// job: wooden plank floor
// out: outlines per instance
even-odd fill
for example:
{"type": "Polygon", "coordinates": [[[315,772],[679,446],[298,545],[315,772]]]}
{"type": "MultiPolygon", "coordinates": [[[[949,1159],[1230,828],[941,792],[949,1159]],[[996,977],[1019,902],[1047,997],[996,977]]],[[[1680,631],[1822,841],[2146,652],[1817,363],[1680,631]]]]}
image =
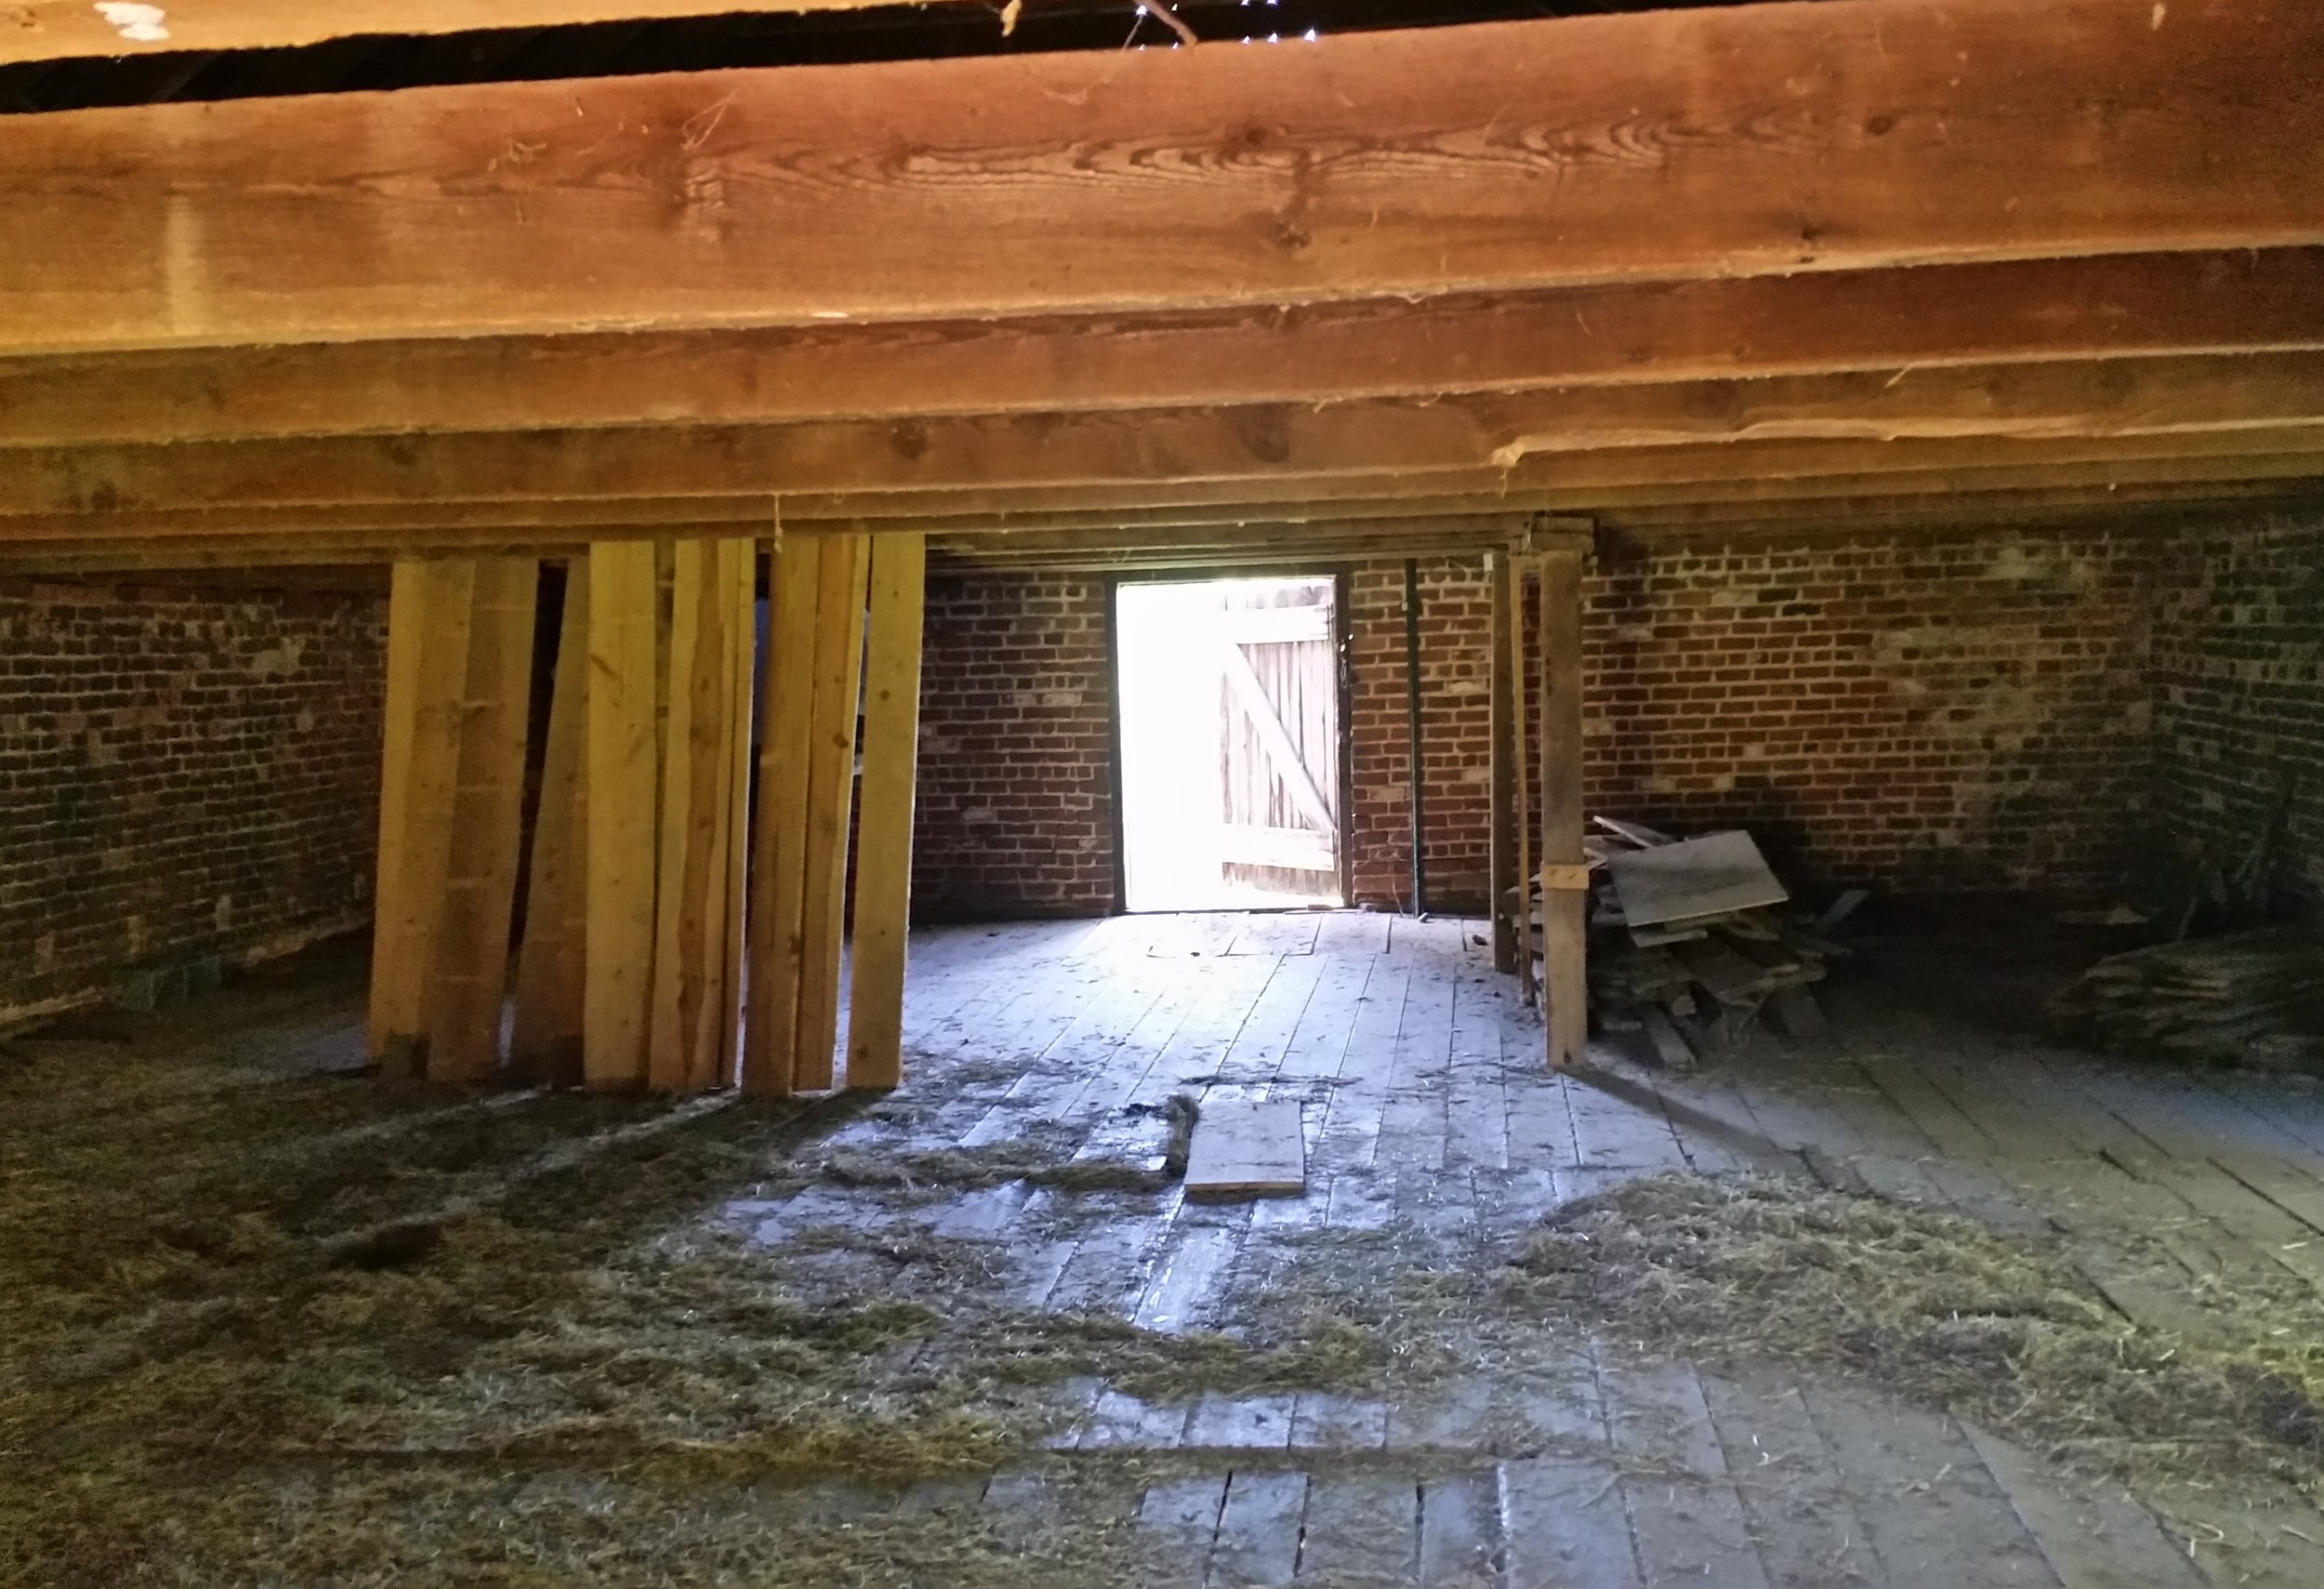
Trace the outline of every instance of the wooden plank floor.
{"type": "MultiPolygon", "coordinates": [[[[2005,1230],[2090,1229],[2162,1229],[2191,1272],[2260,1272],[2324,1282],[2324,1094],[2296,1082],[2131,1068],[2039,1045],[1894,996],[1870,975],[1829,986],[1829,1033],[1801,1041],[1763,1035],[1727,1063],[1677,1078],[1602,1044],[1585,1073],[1547,1074],[1539,1020],[1491,968],[1484,922],[1342,914],[1169,917],[942,929],[916,934],[906,1003],[906,1096],[933,1102],[892,1149],[973,1145],[1046,1132],[1088,1158],[1152,1146],[1150,1108],[1179,1090],[1300,1101],[1310,1159],[1305,1197],[1210,1207],[1165,1198],[1153,1212],[1017,1253],[1028,1299],[1051,1307],[1101,1307],[1162,1331],[1216,1323],[1237,1287],[1263,1288],[1296,1233],[1323,1229],[1428,1231],[1448,1265],[1479,1265],[1559,1201],[1662,1170],[1811,1172],[1952,1208],[2005,1230]]],[[[1616,1365],[1580,1342],[1571,1362],[1528,1381],[1522,1442],[1491,1415],[1508,1386],[1459,1385],[1424,1408],[1314,1394],[1156,1406],[1095,1384],[1067,1449],[1172,1451],[1175,1475],[1142,1496],[1135,1514],[1182,1555],[1188,1584],[1458,1583],[1524,1589],[1675,1584],[1932,1586],[2312,1585],[2324,1580],[2323,1520],[2289,1491],[2274,1512],[2222,1516],[2193,1550],[2125,1495],[2080,1491],[1984,1432],[1854,1389],[1782,1371],[1616,1365]],[[1775,1461],[1786,1468],[1780,1490],[1754,1477],[1775,1461]]],[[[931,1214],[937,1229],[1005,1234],[1023,1192],[931,1214]]],[[[989,1506],[1014,1493],[1005,1474],[984,1490],[989,1506]]]]}

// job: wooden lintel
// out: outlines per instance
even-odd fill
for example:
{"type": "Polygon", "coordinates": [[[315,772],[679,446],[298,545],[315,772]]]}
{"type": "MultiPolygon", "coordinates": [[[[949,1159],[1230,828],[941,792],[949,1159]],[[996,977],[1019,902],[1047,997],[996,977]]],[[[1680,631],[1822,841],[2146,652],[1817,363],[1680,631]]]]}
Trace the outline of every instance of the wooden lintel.
{"type": "Polygon", "coordinates": [[[0,145],[0,351],[39,351],[427,336],[1188,307],[2156,250],[2324,243],[2324,99],[2312,90],[2324,10],[2304,0],[2186,0],[2162,8],[2116,0],[1829,0],[1343,34],[1279,46],[1007,56],[459,86],[14,116],[0,145]]]}
{"type": "Polygon", "coordinates": [[[1419,395],[2118,357],[2272,351],[2324,347],[2324,248],[2249,253],[2190,252],[1679,282],[1618,283],[1546,291],[1079,318],[387,341],[0,359],[0,448],[668,424],[742,424],[1318,402],[1419,395]]]}

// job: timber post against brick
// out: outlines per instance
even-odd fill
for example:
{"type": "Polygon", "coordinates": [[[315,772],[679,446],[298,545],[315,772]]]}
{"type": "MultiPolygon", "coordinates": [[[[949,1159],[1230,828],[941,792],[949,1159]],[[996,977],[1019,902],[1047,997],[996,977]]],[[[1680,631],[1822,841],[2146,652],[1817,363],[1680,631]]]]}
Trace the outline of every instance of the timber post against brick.
{"type": "Polygon", "coordinates": [[[1510,633],[1513,558],[1505,550],[1486,553],[1491,604],[1487,662],[1488,725],[1487,774],[1489,792],[1487,843],[1488,916],[1495,969],[1505,975],[1518,971],[1519,934],[1516,924],[1527,907],[1526,889],[1522,886],[1515,844],[1514,788],[1522,765],[1513,755],[1513,720],[1518,713],[1512,685],[1523,679],[1511,670],[1510,633]]]}
{"type": "Polygon", "coordinates": [[[1587,859],[1583,845],[1581,578],[1582,548],[1578,540],[1545,551],[1540,558],[1541,835],[1545,1011],[1550,1066],[1564,1069],[1586,1058],[1588,1029],[1586,947],[1587,859]]]}

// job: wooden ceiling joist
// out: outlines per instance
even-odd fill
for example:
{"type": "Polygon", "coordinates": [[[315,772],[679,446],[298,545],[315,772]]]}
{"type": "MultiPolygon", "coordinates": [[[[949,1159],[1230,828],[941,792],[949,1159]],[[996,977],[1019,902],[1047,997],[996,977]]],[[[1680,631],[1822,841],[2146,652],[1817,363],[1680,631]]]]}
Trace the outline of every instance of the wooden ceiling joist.
{"type": "MultiPolygon", "coordinates": [[[[1750,444],[1750,468],[1714,468],[1732,449],[1691,449],[1693,468],[1641,471],[1634,455],[1625,482],[1618,455],[1593,456],[1587,477],[1547,485],[1538,459],[1503,476],[1449,476],[1468,490],[1428,495],[1408,476],[1350,476],[1086,491],[900,493],[786,501],[781,519],[786,534],[902,530],[944,533],[1104,529],[1165,543],[1187,526],[1219,526],[1255,545],[1285,524],[1547,510],[1609,517],[1689,510],[1776,523],[1789,515],[1828,514],[1855,499],[1919,499],[1969,520],[2007,492],[2104,491],[2127,503],[2148,492],[2173,497],[2212,489],[2224,497],[2324,481],[2324,426],[2273,432],[2028,444],[2004,451],[1965,444],[1750,444]]],[[[765,498],[705,497],[551,504],[449,503],[406,508],[130,514],[97,534],[85,514],[0,519],[0,560],[19,567],[94,557],[166,563],[191,554],[361,557],[429,549],[563,550],[597,539],[761,533],[776,521],[765,498]]]]}
{"type": "Polygon", "coordinates": [[[0,360],[0,448],[399,433],[786,422],[1284,403],[2011,363],[2324,349],[2324,248],[2161,254],[1682,282],[1624,283],[1544,291],[1121,316],[351,343],[0,360]]]}
{"type": "MultiPolygon", "coordinates": [[[[1676,478],[1704,478],[1706,451],[1779,442],[1973,442],[1997,452],[2035,440],[2172,438],[2324,423],[2324,351],[1934,369],[1340,404],[772,426],[350,438],[12,451],[0,476],[0,516],[87,512],[99,534],[105,514],[134,509],[345,505],[403,501],[946,491],[984,487],[1097,486],[1395,472],[1408,477],[1536,469],[1529,483],[1578,483],[1604,455],[1620,455],[1613,479],[1660,478],[1667,453],[1676,478]]],[[[1757,467],[1762,452],[1709,459],[1712,475],[1757,467]]]]}
{"type": "Polygon", "coordinates": [[[0,354],[416,337],[1197,308],[2140,251],[2324,244],[2324,98],[2312,91],[2324,11],[2307,0],[1826,0],[1337,36],[1298,45],[989,58],[438,88],[15,116],[0,131],[0,354]]]}

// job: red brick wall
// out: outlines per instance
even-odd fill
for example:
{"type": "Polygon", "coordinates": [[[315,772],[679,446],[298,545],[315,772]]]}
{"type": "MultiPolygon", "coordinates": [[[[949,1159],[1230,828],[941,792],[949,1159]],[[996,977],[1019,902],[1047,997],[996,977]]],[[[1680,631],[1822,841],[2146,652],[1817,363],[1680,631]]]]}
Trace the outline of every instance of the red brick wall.
{"type": "Polygon", "coordinates": [[[2159,589],[2154,652],[2160,814],[2190,860],[2236,867],[2273,830],[2258,906],[2324,913],[2324,510],[2177,526],[2166,540],[2159,589]]]}
{"type": "Polygon", "coordinates": [[[2151,541],[2144,533],[2090,530],[1908,534],[1789,546],[1760,539],[1663,548],[1607,547],[1588,586],[1587,780],[1591,808],[1687,828],[1749,826],[1778,867],[1800,883],[1868,881],[1907,892],[2103,889],[2134,864],[2148,820],[2152,717],[2146,672],[2151,541]]]}
{"type": "Polygon", "coordinates": [[[1103,913],[1112,908],[1116,892],[1111,775],[1112,734],[1104,580],[1099,576],[935,572],[929,578],[915,831],[914,905],[920,918],[1103,913]]]}
{"type": "Polygon", "coordinates": [[[160,968],[206,955],[241,960],[360,921],[366,907],[376,833],[385,602],[372,598],[311,594],[238,595],[0,582],[0,1018],[103,998],[131,968],[160,968]]]}
{"type": "MultiPolygon", "coordinates": [[[[1912,891],[2098,890],[2129,872],[2150,831],[2154,733],[2146,667],[2152,541],[2141,533],[2074,530],[1868,536],[1815,541],[1760,534],[1644,548],[1609,538],[1586,582],[1587,787],[1591,808],[1684,828],[1748,825],[1788,877],[1805,889],[1858,881],[1912,891]]],[[[1114,897],[1103,577],[985,574],[932,580],[918,872],[923,907],[934,912],[1105,909],[1114,897]]],[[[1422,559],[1422,727],[1429,905],[1473,908],[1486,894],[1487,585],[1480,559],[1422,559]]],[[[1402,561],[1378,560],[1349,572],[1353,868],[1358,900],[1402,904],[1409,891],[1402,561]]]]}

